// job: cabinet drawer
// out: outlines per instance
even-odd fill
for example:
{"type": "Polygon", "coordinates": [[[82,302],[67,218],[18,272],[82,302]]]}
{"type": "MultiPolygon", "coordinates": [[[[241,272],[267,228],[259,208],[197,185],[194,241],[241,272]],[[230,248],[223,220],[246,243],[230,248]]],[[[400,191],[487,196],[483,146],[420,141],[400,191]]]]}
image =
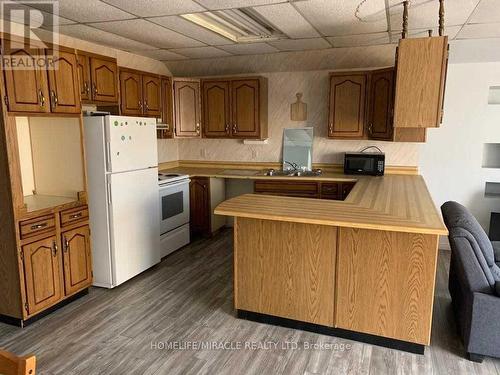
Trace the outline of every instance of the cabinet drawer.
{"type": "Polygon", "coordinates": [[[53,215],[45,216],[24,221],[20,222],[20,233],[21,239],[43,233],[51,231],[55,229],[55,219],[53,215]]]}
{"type": "Polygon", "coordinates": [[[324,195],[338,195],[339,190],[339,186],[338,183],[322,183],[321,186],[321,194],[324,195]]]}
{"type": "Polygon", "coordinates": [[[66,210],[61,212],[60,213],[61,226],[63,227],[80,221],[87,220],[89,216],[88,207],[86,206],[82,206],[84,207],[79,207],[71,209],[66,210]]]}
{"type": "Polygon", "coordinates": [[[276,195],[294,196],[297,197],[310,197],[317,198],[318,194],[318,184],[315,182],[305,182],[273,181],[255,181],[255,192],[258,193],[276,195]]]}

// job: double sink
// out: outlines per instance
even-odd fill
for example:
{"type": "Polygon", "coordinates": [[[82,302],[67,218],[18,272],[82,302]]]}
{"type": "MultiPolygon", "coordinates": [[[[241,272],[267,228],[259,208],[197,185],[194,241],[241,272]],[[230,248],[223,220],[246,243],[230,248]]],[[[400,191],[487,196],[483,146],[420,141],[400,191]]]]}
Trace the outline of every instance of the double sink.
{"type": "Polygon", "coordinates": [[[319,176],[323,173],[320,169],[310,170],[312,171],[294,170],[296,169],[288,170],[280,170],[270,169],[265,172],[265,176],[279,176],[294,177],[292,176],[301,177],[314,177],[319,176]]]}

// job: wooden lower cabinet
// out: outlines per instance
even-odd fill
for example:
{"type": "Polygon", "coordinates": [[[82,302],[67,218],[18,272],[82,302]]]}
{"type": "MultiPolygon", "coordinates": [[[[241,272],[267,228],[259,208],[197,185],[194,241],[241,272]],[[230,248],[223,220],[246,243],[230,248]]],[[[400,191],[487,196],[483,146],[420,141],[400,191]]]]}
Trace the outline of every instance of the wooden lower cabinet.
{"type": "Polygon", "coordinates": [[[348,228],[339,228],[336,288],[337,295],[335,320],[336,327],[425,345],[429,345],[430,339],[438,240],[438,235],[431,235],[348,228]]]}
{"type": "Polygon", "coordinates": [[[191,177],[190,188],[190,222],[191,236],[195,237],[197,236],[208,237],[212,235],[225,225],[226,221],[224,216],[216,215],[213,213],[216,207],[226,199],[225,179],[221,178],[195,177],[191,177]]]}
{"type": "Polygon", "coordinates": [[[210,178],[206,177],[191,177],[190,188],[190,226],[191,236],[208,236],[211,232],[211,225],[210,221],[211,217],[210,206],[210,178]]]}
{"type": "MultiPolygon", "coordinates": [[[[90,230],[88,224],[88,207],[84,205],[56,212],[50,215],[32,218],[18,223],[20,235],[19,262],[19,273],[21,280],[19,287],[20,294],[10,296],[23,301],[22,311],[15,312],[8,315],[21,320],[26,320],[77,293],[91,286],[93,280],[91,247],[90,242],[90,230]]],[[[4,310],[0,304],[0,313],[5,314],[4,310]]]]}
{"type": "Polygon", "coordinates": [[[356,182],[317,182],[281,180],[256,180],[254,184],[254,192],[260,194],[309,198],[336,200],[345,200],[354,186],[356,182]]]}
{"type": "Polygon", "coordinates": [[[26,296],[27,302],[25,307],[29,315],[35,314],[35,313],[53,305],[61,300],[63,296],[63,276],[61,267],[62,263],[62,256],[55,236],[52,236],[29,244],[22,247],[22,252],[26,289],[26,296]]]}
{"type": "Polygon", "coordinates": [[[65,295],[71,295],[91,285],[92,281],[92,264],[90,242],[89,226],[82,227],[67,231],[62,233],[64,275],[65,295]]]}

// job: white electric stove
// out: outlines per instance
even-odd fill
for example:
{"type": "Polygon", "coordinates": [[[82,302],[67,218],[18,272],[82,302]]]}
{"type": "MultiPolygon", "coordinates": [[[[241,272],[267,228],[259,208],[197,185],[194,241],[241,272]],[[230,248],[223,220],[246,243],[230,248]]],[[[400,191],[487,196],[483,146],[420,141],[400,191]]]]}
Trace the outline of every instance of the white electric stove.
{"type": "Polygon", "coordinates": [[[178,249],[186,245],[190,242],[190,229],[189,225],[190,217],[189,194],[189,184],[190,180],[188,175],[173,173],[166,173],[158,172],[159,193],[160,215],[160,227],[161,231],[160,244],[161,257],[164,257],[178,249]]]}

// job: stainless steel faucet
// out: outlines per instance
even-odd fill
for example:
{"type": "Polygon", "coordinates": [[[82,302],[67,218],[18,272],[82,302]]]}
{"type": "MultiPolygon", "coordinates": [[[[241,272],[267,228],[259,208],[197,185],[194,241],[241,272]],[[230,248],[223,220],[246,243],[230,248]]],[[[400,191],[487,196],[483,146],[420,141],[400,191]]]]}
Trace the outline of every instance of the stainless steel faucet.
{"type": "Polygon", "coordinates": [[[287,164],[291,166],[293,170],[297,170],[301,169],[296,163],[287,161],[288,160],[283,160],[284,164],[287,164]]]}

